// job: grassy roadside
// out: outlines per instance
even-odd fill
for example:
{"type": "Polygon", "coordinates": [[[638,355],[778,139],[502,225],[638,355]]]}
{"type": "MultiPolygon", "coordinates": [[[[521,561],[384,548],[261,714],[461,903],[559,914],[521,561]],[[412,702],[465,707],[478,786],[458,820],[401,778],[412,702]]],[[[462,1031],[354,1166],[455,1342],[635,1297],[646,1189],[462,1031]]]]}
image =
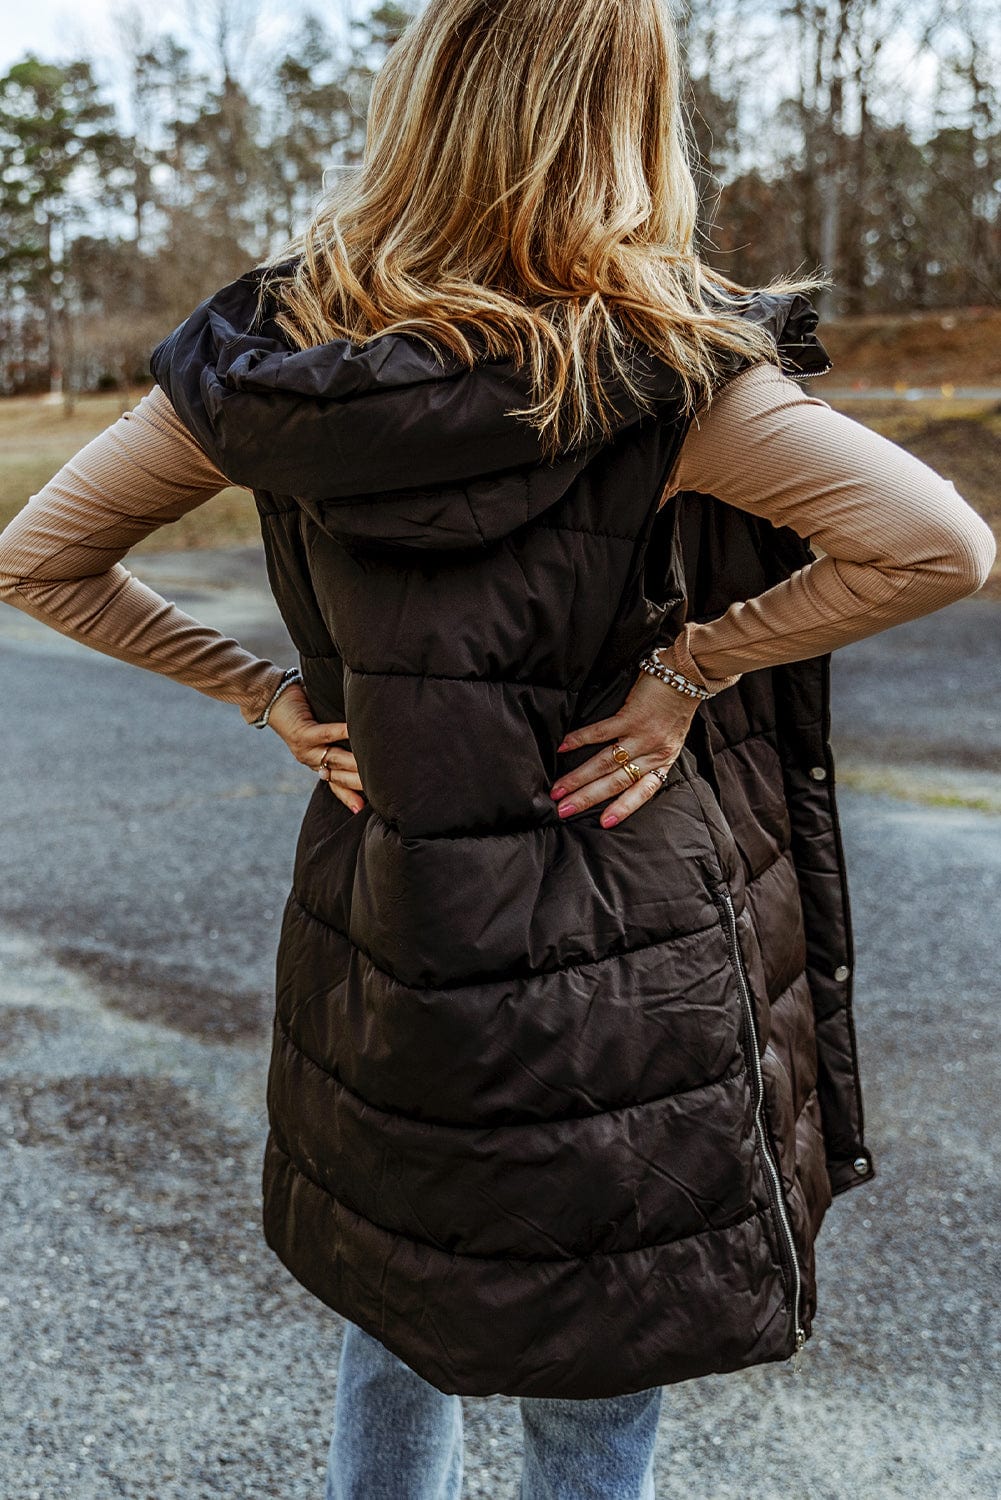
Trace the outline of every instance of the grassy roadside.
{"type": "MultiPolygon", "coordinates": [[[[140,401],[143,391],[78,397],[73,415],[66,417],[60,403],[51,404],[43,398],[19,397],[0,399],[0,528],[80,449],[140,401]]],[[[248,491],[230,486],[175,523],[161,527],[131,549],[131,554],[256,543],[261,536],[253,497],[248,491]]]]}
{"type": "MultiPolygon", "coordinates": [[[[906,448],[954,482],[962,495],[992,524],[1001,541],[1001,404],[944,399],[917,403],[905,400],[836,403],[830,404],[906,448]]],[[[17,397],[0,400],[0,528],[74,455],[81,447],[139,401],[142,392],[80,397],[73,414],[66,418],[60,406],[39,398],[17,397]]],[[[177,522],[159,529],[132,549],[135,554],[253,543],[260,539],[257,513],[249,491],[229,487],[177,522]]],[[[986,591],[1001,598],[1001,561],[986,591]]],[[[824,400],[823,379],[809,384],[824,400]]]]}
{"type": "Polygon", "coordinates": [[[851,757],[838,757],[837,775],[838,785],[864,793],[889,796],[928,807],[979,812],[996,816],[1001,815],[1001,778],[933,765],[894,765],[856,760],[851,757]]]}

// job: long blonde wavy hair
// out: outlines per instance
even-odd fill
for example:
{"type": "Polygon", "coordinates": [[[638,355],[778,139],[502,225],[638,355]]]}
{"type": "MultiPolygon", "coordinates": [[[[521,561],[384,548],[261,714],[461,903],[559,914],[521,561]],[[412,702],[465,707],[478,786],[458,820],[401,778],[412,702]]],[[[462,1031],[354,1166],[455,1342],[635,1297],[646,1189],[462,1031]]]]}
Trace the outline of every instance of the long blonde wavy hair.
{"type": "MultiPolygon", "coordinates": [[[[307,226],[265,262],[260,294],[273,293],[275,321],[299,350],[342,337],[362,346],[387,333],[414,335],[436,353],[448,347],[464,364],[507,356],[530,370],[533,405],[515,411],[539,430],[541,447],[551,454],[612,430],[601,365],[610,363],[641,408],[649,408],[625,358],[634,339],[677,370],[690,410],[709,402],[725,355],[779,362],[771,336],[724,305],[750,290],[702,263],[695,249],[698,198],[690,164],[679,41],[667,0],[429,0],[392,47],[373,84],[362,163],[320,199],[307,226]]],[[[773,280],[763,291],[810,292],[831,283],[817,275],[773,280]]]]}

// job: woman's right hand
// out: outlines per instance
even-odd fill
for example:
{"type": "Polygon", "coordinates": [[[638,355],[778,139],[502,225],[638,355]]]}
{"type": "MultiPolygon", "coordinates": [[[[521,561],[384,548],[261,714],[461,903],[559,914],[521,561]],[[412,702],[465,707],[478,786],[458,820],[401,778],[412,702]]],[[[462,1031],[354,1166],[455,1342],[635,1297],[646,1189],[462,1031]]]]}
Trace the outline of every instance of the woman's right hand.
{"type": "Polygon", "coordinates": [[[321,723],[317,721],[302,686],[295,683],[282,692],[271,711],[268,724],[283,740],[294,758],[328,782],[331,790],[353,813],[360,812],[365,805],[356,761],[352,751],[334,747],[334,742],[347,738],[347,722],[321,723]]]}
{"type": "Polygon", "coordinates": [[[700,701],[682,694],[645,672],[641,672],[621,708],[613,716],[573,730],[558,748],[562,752],[590,744],[605,747],[573,770],[560,775],[550,792],[561,818],[574,815],[610,798],[615,799],[599,818],[602,827],[613,827],[633,814],[661,788],[661,781],[653,774],[654,768],[668,769],[679,756],[700,701]],[[611,753],[618,743],[643,774],[635,783],[611,753]]]}

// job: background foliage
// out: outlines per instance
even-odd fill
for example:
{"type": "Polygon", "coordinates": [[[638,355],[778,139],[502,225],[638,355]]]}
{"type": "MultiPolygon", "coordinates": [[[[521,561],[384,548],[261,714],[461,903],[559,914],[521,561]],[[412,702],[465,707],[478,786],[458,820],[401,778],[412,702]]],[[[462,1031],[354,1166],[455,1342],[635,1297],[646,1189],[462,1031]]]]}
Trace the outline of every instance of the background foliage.
{"type": "MultiPolygon", "coordinates": [[[[145,378],[149,349],[204,295],[258,261],[301,223],[324,186],[336,188],[337,170],[361,160],[371,79],[408,17],[407,5],[381,3],[338,27],[296,9],[281,47],[254,46],[259,0],[205,0],[194,38],[150,29],[148,6],[119,13],[119,77],[126,77],[125,103],[102,82],[103,66],[89,58],[55,64],[29,54],[0,76],[0,393],[113,389],[145,378]]],[[[679,15],[690,65],[689,107],[703,206],[703,254],[742,282],[760,285],[777,274],[824,265],[838,280],[823,315],[997,305],[1001,239],[1001,133],[998,128],[999,30],[993,5],[971,0],[903,7],[895,0],[769,0],[752,8],[745,0],[692,0],[679,15]]]]}

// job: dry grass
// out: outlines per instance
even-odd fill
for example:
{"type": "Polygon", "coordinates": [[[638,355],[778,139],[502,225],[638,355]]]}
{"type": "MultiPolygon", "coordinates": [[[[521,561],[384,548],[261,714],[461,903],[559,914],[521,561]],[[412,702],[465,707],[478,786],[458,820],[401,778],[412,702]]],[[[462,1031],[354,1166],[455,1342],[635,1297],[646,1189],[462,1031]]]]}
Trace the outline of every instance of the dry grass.
{"type": "Polygon", "coordinates": [[[927,806],[978,811],[996,816],[1001,815],[1001,779],[995,776],[966,773],[958,769],[919,765],[901,766],[856,761],[842,756],[837,774],[839,784],[864,793],[888,795],[927,806]]]}
{"type": "MultiPolygon", "coordinates": [[[[841,404],[831,397],[830,404],[907,449],[955,484],[959,492],[992,526],[1001,548],[1001,403],[949,400],[848,402],[841,404]]],[[[1001,599],[1001,557],[983,594],[1001,599]]]]}
{"type": "MultiPolygon", "coordinates": [[[[66,417],[61,404],[34,397],[17,397],[0,400],[0,527],[4,526],[21,508],[79,449],[139,402],[143,391],[79,397],[73,414],[66,417]]],[[[134,553],[177,550],[255,542],[261,537],[254,498],[245,489],[227,488],[177,522],[158,529],[133,549],[134,553]]]]}
{"type": "MultiPolygon", "coordinates": [[[[962,495],[993,525],[1001,541],[1001,403],[951,400],[846,402],[841,405],[831,396],[831,404],[908,449],[954,482],[962,495]]],[[[141,392],[81,397],[72,416],[65,416],[61,406],[39,398],[17,397],[0,401],[0,527],[86,443],[138,402],[141,392]]],[[[258,542],[259,525],[252,497],[245,489],[227,488],[174,524],[159,529],[133,549],[138,553],[258,542]]],[[[1001,598],[1001,562],[987,591],[1001,598]]],[[[823,381],[815,388],[822,395],[823,381]]]]}

